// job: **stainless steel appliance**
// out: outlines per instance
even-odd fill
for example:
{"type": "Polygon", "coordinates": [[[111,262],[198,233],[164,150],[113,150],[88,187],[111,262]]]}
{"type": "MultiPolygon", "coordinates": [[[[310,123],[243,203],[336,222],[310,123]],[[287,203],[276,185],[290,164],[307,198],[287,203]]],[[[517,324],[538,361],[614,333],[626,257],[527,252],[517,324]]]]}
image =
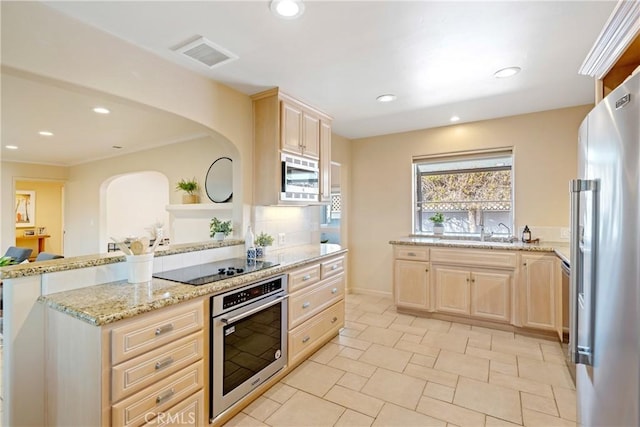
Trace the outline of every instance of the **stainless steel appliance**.
{"type": "Polygon", "coordinates": [[[287,275],[281,275],[211,297],[212,305],[210,363],[210,416],[212,420],[277,372],[285,367],[287,360],[287,275]]]}
{"type": "Polygon", "coordinates": [[[154,273],[152,277],[164,279],[191,285],[198,286],[240,275],[258,271],[264,269],[279,265],[276,263],[257,260],[248,260],[244,258],[235,258],[225,260],[196,265],[177,269],[154,273]]]}
{"type": "Polygon", "coordinates": [[[281,155],[282,165],[282,177],[281,200],[286,201],[318,201],[319,195],[319,169],[317,160],[309,159],[285,153],[281,155]]]}
{"type": "Polygon", "coordinates": [[[570,354],[576,364],[576,384],[578,404],[578,423],[585,426],[639,426],[640,378],[640,292],[640,168],[640,74],[636,74],[612,92],[590,112],[579,129],[579,179],[571,182],[572,216],[570,354]]]}

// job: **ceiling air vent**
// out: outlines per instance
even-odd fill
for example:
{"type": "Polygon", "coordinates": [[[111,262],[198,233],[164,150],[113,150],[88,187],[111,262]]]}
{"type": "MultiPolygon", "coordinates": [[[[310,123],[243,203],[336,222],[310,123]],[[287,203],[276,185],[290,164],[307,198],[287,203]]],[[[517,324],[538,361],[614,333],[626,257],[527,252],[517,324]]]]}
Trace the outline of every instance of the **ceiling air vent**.
{"type": "Polygon", "coordinates": [[[238,56],[202,37],[200,37],[195,40],[186,44],[183,46],[178,48],[177,52],[181,53],[194,60],[210,68],[212,68],[231,61],[236,60],[238,56]]]}

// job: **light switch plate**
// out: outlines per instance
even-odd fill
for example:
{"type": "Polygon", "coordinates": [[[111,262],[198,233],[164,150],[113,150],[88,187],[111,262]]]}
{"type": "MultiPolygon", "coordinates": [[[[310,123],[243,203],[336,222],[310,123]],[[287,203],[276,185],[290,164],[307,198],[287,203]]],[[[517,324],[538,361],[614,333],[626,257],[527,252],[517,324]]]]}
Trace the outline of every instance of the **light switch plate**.
{"type": "Polygon", "coordinates": [[[284,245],[286,241],[285,234],[286,233],[279,233],[278,236],[278,244],[280,245],[284,245]]]}
{"type": "Polygon", "coordinates": [[[570,239],[570,229],[565,227],[564,227],[560,229],[560,237],[564,239],[570,239]]]}

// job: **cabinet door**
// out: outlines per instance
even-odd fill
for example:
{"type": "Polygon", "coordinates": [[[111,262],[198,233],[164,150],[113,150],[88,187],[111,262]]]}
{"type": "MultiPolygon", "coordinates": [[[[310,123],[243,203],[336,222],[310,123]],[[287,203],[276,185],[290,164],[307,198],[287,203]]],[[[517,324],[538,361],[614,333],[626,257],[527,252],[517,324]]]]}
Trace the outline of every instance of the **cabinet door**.
{"type": "Polygon", "coordinates": [[[396,260],[394,267],[394,297],[395,303],[398,307],[402,307],[423,310],[429,309],[429,262],[421,262],[400,260],[396,260]]]}
{"type": "Polygon", "coordinates": [[[301,108],[294,104],[283,101],[281,101],[281,149],[296,154],[302,154],[302,117],[303,113],[301,108]]]}
{"type": "Polygon", "coordinates": [[[473,271],[471,275],[471,316],[497,321],[506,322],[510,322],[510,301],[512,277],[510,273],[504,272],[485,272],[473,271]]]}
{"type": "Polygon", "coordinates": [[[303,153],[306,157],[319,158],[320,148],[320,121],[318,116],[303,111],[302,116],[302,141],[303,153]]]}
{"type": "Polygon", "coordinates": [[[443,312],[466,315],[470,315],[470,273],[468,270],[444,267],[434,266],[434,277],[436,289],[436,311],[443,312]]]}
{"type": "Polygon", "coordinates": [[[320,197],[321,201],[331,201],[331,124],[321,119],[320,126],[320,157],[319,161],[320,169],[320,197]]]}
{"type": "Polygon", "coordinates": [[[556,290],[555,267],[556,257],[543,255],[522,255],[522,264],[523,269],[521,289],[522,305],[523,310],[522,315],[522,326],[550,330],[555,330],[557,321],[556,308],[556,290]]]}

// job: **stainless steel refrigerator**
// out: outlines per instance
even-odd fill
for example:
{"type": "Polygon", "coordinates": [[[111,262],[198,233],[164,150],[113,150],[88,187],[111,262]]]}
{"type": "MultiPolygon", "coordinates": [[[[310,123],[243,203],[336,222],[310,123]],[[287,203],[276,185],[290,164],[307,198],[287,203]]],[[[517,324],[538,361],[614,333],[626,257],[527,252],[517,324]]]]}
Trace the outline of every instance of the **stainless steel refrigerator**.
{"type": "Polygon", "coordinates": [[[586,426],[640,426],[639,404],[640,396],[640,192],[640,72],[613,91],[589,113],[581,125],[579,135],[579,148],[578,179],[571,182],[571,208],[572,228],[571,243],[570,356],[576,364],[576,377],[578,424],[586,426]]]}

